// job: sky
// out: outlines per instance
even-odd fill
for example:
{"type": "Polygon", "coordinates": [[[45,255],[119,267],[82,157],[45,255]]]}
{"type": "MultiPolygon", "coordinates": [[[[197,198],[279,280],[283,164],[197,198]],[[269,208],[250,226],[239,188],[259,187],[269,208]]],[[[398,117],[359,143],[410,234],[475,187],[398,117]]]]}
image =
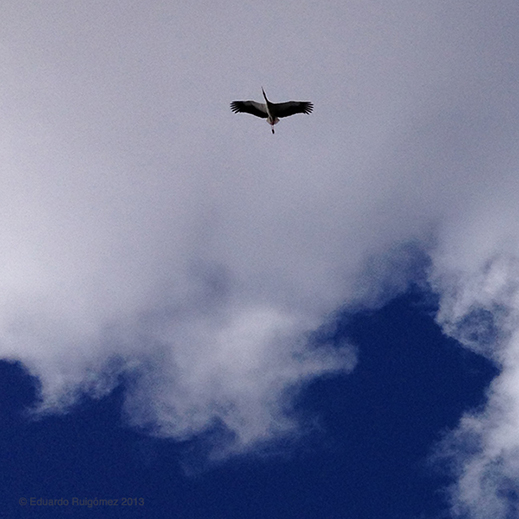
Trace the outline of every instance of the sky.
{"type": "MultiPolygon", "coordinates": [[[[0,56],[3,80],[0,85],[0,350],[2,385],[5,505],[10,515],[56,513],[43,506],[20,508],[20,497],[117,497],[131,492],[157,504],[146,513],[163,516],[168,505],[178,517],[253,517],[251,502],[269,508],[274,517],[374,517],[401,518],[461,517],[472,519],[516,517],[519,498],[519,167],[518,137],[519,7],[515,1],[448,1],[234,2],[5,0],[0,8],[0,56]],[[272,101],[301,100],[314,102],[314,113],[282,119],[273,136],[265,121],[229,110],[231,100],[260,99],[262,86],[272,101]]],[[[70,505],[62,513],[80,513],[70,505]]]]}

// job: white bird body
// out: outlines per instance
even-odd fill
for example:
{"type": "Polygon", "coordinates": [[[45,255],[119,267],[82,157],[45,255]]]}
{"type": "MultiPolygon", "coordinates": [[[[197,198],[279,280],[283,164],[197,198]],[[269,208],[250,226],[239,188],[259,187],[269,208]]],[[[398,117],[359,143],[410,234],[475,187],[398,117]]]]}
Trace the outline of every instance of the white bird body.
{"type": "Polygon", "coordinates": [[[260,103],[252,100],[244,101],[235,101],[231,103],[231,110],[235,113],[248,113],[261,118],[265,118],[272,128],[272,133],[275,134],[274,125],[278,123],[280,118],[287,117],[299,113],[311,114],[313,107],[313,103],[305,101],[290,101],[282,103],[271,103],[267,98],[262,87],[262,92],[266,103],[260,103]]]}

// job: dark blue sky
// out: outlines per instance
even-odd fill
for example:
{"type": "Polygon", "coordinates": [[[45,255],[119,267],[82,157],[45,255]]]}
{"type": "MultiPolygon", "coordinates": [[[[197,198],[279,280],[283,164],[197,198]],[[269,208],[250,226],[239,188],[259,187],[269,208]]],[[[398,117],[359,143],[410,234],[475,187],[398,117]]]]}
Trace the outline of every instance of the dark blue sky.
{"type": "Polygon", "coordinates": [[[358,347],[359,364],[350,375],[318,380],[305,389],[297,399],[294,410],[306,425],[306,434],[296,441],[279,443],[266,452],[233,458],[216,466],[203,465],[204,442],[197,440],[180,443],[146,436],[126,426],[121,418],[124,382],[110,396],[99,401],[85,400],[69,414],[30,421],[25,412],[35,399],[34,381],[17,364],[0,363],[1,474],[0,479],[0,517],[169,517],[186,519],[231,518],[425,519],[442,517],[447,509],[442,489],[451,481],[434,467],[427,461],[444,430],[455,426],[463,411],[483,402],[485,388],[496,371],[489,363],[444,336],[432,318],[435,308],[428,296],[414,292],[397,299],[378,310],[340,317],[334,339],[339,342],[346,339],[358,347]],[[73,498],[119,499],[117,507],[72,505],[73,498]],[[19,500],[66,498],[69,506],[21,506],[19,500]],[[122,498],[143,499],[143,505],[122,506],[122,498]]]}

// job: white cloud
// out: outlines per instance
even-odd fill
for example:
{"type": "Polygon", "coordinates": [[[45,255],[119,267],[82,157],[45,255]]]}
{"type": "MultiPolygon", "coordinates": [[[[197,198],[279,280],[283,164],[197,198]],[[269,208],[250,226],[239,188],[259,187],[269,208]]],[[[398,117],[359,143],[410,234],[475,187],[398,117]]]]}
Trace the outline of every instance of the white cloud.
{"type": "Polygon", "coordinates": [[[259,441],[294,430],[287,396],[313,377],[353,369],[352,349],[314,348],[305,338],[343,304],[376,305],[402,290],[416,277],[414,249],[430,256],[430,281],[441,297],[439,323],[468,346],[495,360],[504,369],[490,390],[488,408],[461,422],[458,438],[477,437],[478,450],[461,456],[456,502],[477,517],[478,509],[505,501],[490,483],[514,474],[515,418],[519,395],[515,382],[518,236],[517,78],[519,73],[516,2],[374,1],[283,3],[275,6],[232,2],[179,6],[157,0],[132,6],[67,0],[62,2],[4,2],[0,19],[0,58],[8,79],[0,85],[0,164],[2,179],[0,198],[0,356],[20,360],[41,380],[44,407],[55,410],[71,403],[78,390],[101,394],[112,389],[122,372],[133,380],[125,409],[134,424],[153,424],[161,433],[184,438],[222,421],[235,436],[228,449],[245,449],[259,441]],[[262,84],[273,101],[294,98],[313,100],[315,113],[283,120],[274,137],[262,121],[231,114],[227,104],[234,99],[257,97],[262,84]],[[480,481],[467,495],[468,481],[480,481]],[[499,444],[509,455],[498,459],[499,444]]]}
{"type": "MultiPolygon", "coordinates": [[[[511,517],[517,515],[519,481],[517,477],[519,466],[519,345],[518,341],[519,281],[517,256],[508,256],[485,257],[482,264],[455,274],[446,282],[447,290],[440,289],[443,299],[438,318],[446,331],[468,347],[492,359],[500,369],[500,374],[489,387],[485,408],[468,412],[462,418],[458,428],[447,435],[438,450],[438,457],[452,461],[458,481],[451,489],[451,497],[455,514],[478,518],[493,517],[511,517]]],[[[499,240],[499,228],[495,228],[494,236],[499,240]]]]}

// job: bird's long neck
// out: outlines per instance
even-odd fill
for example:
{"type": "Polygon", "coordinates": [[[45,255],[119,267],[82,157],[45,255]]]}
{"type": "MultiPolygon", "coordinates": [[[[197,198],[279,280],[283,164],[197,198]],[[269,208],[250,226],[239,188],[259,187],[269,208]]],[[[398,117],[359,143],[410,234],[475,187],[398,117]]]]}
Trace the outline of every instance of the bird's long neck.
{"type": "Polygon", "coordinates": [[[275,124],[274,121],[275,116],[272,113],[271,109],[271,105],[265,94],[263,87],[262,86],[262,91],[265,102],[266,109],[268,116],[268,120],[269,124],[275,124]]]}
{"type": "Polygon", "coordinates": [[[270,115],[270,103],[266,96],[266,95],[263,88],[262,89],[263,97],[264,97],[268,114],[270,115]]]}

